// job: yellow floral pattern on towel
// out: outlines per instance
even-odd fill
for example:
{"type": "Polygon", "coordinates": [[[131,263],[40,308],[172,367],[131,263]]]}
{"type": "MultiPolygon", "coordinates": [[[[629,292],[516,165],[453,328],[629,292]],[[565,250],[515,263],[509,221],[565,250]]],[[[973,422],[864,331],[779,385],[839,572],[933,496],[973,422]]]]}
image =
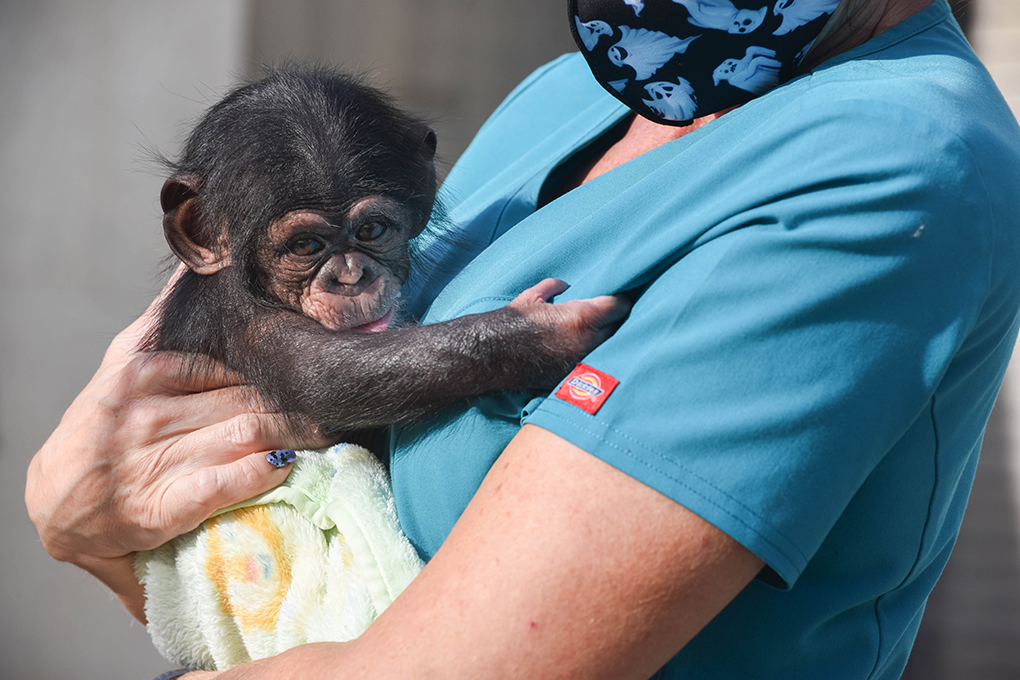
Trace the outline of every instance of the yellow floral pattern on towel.
{"type": "Polygon", "coordinates": [[[253,628],[269,631],[276,626],[280,610],[291,583],[290,566],[285,556],[283,535],[270,519],[267,506],[251,506],[211,519],[207,525],[208,549],[205,568],[207,576],[215,585],[223,610],[237,619],[243,631],[247,633],[253,628]]]}

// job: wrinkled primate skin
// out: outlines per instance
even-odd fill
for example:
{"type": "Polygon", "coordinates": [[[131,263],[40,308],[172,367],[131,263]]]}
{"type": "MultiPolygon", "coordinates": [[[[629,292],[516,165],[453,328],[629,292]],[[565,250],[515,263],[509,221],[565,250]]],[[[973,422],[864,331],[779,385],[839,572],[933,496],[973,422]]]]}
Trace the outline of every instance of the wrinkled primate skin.
{"type": "Polygon", "coordinates": [[[207,356],[240,373],[268,404],[298,422],[312,422],[331,433],[348,433],[412,419],[455,402],[493,390],[554,386],[582,356],[604,338],[606,318],[588,321],[549,312],[553,305],[519,298],[505,308],[429,326],[406,326],[376,333],[389,325],[411,267],[407,245],[429,222],[436,196],[435,134],[427,125],[394,107],[387,97],[354,77],[320,67],[287,67],[232,91],[204,115],[189,137],[179,159],[166,161],[171,173],[161,192],[164,232],[173,251],[188,268],[172,285],[144,347],[148,350],[173,350],[193,357],[182,370],[194,370],[207,356]]]}

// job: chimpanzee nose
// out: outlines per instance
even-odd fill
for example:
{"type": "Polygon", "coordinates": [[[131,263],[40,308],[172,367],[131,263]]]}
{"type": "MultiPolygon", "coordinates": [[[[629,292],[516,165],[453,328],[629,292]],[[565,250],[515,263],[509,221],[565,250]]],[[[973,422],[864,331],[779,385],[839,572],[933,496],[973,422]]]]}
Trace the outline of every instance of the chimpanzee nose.
{"type": "Polygon", "coordinates": [[[378,274],[370,259],[369,261],[355,253],[345,253],[333,259],[333,265],[330,269],[329,286],[339,293],[347,295],[357,295],[366,286],[377,278],[378,274]]]}
{"type": "Polygon", "coordinates": [[[364,270],[358,258],[350,254],[346,253],[338,258],[337,266],[333,268],[333,279],[340,285],[354,285],[361,279],[364,274],[364,270]]]}

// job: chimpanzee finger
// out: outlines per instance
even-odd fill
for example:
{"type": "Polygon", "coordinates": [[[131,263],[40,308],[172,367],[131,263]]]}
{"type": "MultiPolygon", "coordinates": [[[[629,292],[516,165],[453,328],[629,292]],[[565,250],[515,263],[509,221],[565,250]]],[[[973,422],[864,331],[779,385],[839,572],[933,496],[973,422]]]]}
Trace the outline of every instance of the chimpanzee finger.
{"type": "Polygon", "coordinates": [[[597,329],[608,328],[625,318],[629,313],[631,306],[630,300],[621,295],[604,295],[587,299],[572,301],[564,305],[576,305],[580,317],[590,328],[597,329]]]}
{"type": "Polygon", "coordinates": [[[536,318],[545,318],[545,323],[555,331],[557,346],[566,349],[568,353],[572,349],[582,356],[592,350],[611,336],[619,322],[628,315],[631,303],[621,295],[610,296],[607,295],[550,305],[532,306],[531,313],[537,313],[536,318]]]}
{"type": "Polygon", "coordinates": [[[569,288],[569,284],[561,280],[553,278],[547,278],[535,285],[521,292],[509,306],[515,306],[545,302],[565,291],[569,288]]]}

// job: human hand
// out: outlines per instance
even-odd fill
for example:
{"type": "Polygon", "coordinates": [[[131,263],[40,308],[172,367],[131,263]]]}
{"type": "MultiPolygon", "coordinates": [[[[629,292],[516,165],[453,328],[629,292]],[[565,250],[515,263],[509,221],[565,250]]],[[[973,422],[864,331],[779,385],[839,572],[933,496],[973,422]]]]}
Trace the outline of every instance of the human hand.
{"type": "Polygon", "coordinates": [[[94,377],[69,407],[57,428],[29,464],[25,503],[47,551],[56,559],[75,563],[104,581],[141,620],[140,590],[131,568],[134,551],[155,547],[195,527],[216,510],[273,488],[286,478],[288,471],[268,464],[264,453],[294,442],[275,415],[262,411],[236,376],[213,364],[182,376],[181,357],[167,353],[140,353],[137,348],[153,317],[158,300],[144,315],[115,338],[94,377]]]}

